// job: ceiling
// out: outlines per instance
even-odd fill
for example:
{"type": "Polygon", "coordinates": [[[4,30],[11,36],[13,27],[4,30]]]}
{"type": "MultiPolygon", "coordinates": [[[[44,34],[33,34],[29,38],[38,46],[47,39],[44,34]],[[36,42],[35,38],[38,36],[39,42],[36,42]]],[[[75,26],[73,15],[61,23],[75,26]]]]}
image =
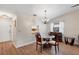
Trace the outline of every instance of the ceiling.
{"type": "Polygon", "coordinates": [[[74,4],[0,4],[0,11],[12,13],[18,16],[19,15],[31,15],[36,14],[38,16],[42,17],[44,14],[44,10],[47,10],[47,16],[50,18],[58,17],[59,16],[74,10],[79,9],[79,7],[76,7],[72,8],[70,7],[74,4]]]}

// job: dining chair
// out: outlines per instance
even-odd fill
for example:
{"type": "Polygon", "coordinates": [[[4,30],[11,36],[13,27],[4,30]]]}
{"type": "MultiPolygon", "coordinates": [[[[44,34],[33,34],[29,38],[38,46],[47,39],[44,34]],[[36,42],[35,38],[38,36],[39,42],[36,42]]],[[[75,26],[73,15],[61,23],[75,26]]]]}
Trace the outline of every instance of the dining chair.
{"type": "Polygon", "coordinates": [[[40,51],[41,49],[41,53],[43,49],[43,45],[47,42],[45,41],[43,41],[43,37],[42,39],[40,33],[36,33],[35,35],[36,39],[36,49],[37,51],[39,45],[41,47],[40,51]]]}
{"type": "Polygon", "coordinates": [[[54,38],[56,39],[54,40],[49,40],[51,41],[47,42],[53,46],[55,46],[55,54],[57,54],[57,50],[59,54],[59,40],[56,34],[54,38]]]}

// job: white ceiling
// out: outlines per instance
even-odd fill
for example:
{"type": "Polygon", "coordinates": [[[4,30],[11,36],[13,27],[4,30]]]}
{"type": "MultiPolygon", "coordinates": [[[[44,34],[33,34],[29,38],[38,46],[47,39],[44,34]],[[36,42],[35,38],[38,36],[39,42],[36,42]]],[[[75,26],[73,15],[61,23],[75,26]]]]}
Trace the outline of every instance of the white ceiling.
{"type": "Polygon", "coordinates": [[[74,4],[1,4],[0,7],[0,11],[2,11],[12,13],[18,15],[16,16],[21,15],[31,15],[36,14],[38,16],[42,17],[44,14],[44,10],[47,10],[47,15],[49,18],[53,18],[64,14],[69,12],[73,10],[79,9],[79,7],[72,8],[70,7],[74,4]]]}

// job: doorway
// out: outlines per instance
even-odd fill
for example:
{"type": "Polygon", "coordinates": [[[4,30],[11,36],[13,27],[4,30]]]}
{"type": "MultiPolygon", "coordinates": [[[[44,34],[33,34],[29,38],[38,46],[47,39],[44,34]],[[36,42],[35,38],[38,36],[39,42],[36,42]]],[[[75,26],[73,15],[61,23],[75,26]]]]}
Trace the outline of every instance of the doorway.
{"type": "Polygon", "coordinates": [[[4,19],[0,19],[0,42],[11,41],[13,41],[14,38],[13,37],[14,32],[15,20],[13,19],[6,19],[2,18],[4,19]]]}
{"type": "Polygon", "coordinates": [[[2,19],[0,22],[0,42],[7,41],[11,40],[10,39],[11,33],[10,22],[5,20],[6,19],[2,19]]]}

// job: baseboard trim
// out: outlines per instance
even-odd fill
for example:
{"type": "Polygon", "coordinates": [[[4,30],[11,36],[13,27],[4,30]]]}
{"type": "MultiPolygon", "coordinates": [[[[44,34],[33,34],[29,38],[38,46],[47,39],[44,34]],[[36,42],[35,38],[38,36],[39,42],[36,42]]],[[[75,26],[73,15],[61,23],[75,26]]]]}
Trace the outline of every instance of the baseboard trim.
{"type": "Polygon", "coordinates": [[[35,41],[34,41],[27,43],[16,46],[15,44],[16,49],[17,48],[18,48],[31,44],[35,43],[35,41]]]}
{"type": "Polygon", "coordinates": [[[11,40],[7,40],[3,41],[0,41],[0,43],[10,42],[14,42],[11,40]]]}

